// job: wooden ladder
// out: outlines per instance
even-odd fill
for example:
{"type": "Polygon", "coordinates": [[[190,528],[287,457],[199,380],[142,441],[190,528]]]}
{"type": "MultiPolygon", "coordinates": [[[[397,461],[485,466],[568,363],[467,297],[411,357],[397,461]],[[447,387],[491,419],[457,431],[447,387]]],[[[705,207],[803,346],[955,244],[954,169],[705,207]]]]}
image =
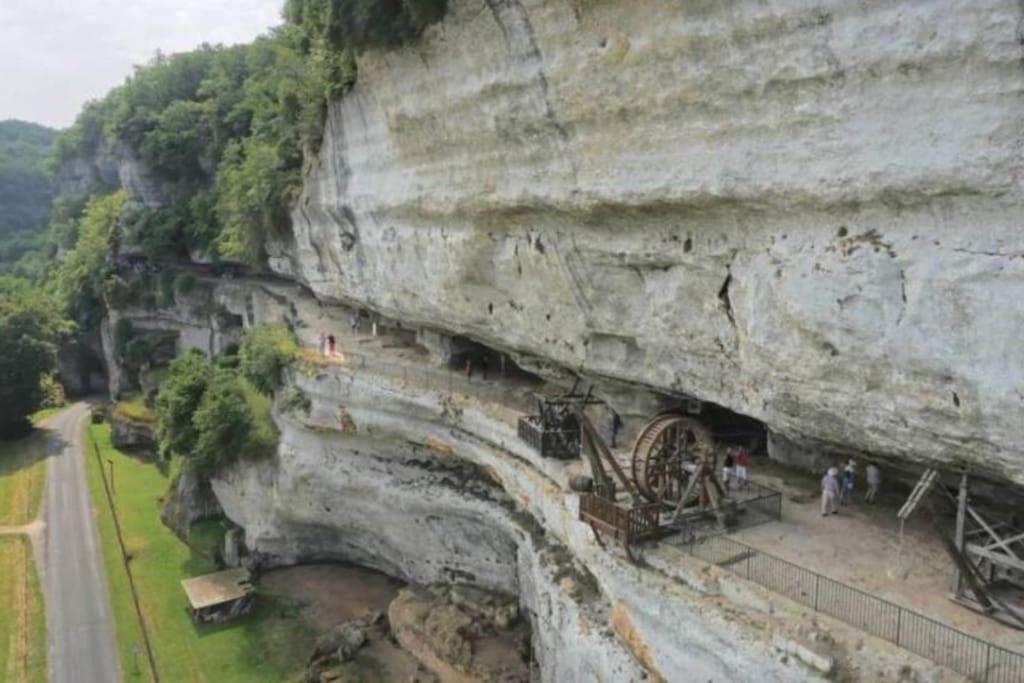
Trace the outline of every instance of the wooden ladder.
{"type": "Polygon", "coordinates": [[[938,478],[938,470],[930,468],[924,471],[906,501],[897,513],[897,517],[901,520],[905,521],[913,512],[930,490],[933,485],[938,478]]]}

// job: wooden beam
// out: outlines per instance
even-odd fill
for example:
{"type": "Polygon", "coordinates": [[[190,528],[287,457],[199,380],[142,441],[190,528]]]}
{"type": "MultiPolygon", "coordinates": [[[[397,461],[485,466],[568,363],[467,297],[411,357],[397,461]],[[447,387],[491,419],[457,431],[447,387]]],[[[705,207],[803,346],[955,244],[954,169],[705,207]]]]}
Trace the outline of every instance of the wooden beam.
{"type": "Polygon", "coordinates": [[[1008,554],[1019,561],[1021,559],[999,536],[975,510],[969,505],[967,505],[967,511],[974,519],[978,523],[986,530],[998,546],[1002,547],[1008,554]]]}

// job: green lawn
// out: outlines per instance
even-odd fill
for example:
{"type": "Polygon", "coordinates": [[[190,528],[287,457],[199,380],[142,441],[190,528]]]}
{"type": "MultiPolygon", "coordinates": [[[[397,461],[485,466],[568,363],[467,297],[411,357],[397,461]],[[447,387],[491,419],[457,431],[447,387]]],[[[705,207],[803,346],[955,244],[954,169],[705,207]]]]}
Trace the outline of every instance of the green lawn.
{"type": "Polygon", "coordinates": [[[0,536],[0,680],[10,683],[43,683],[47,679],[45,619],[42,600],[31,547],[27,537],[20,535],[0,536]]]}
{"type": "Polygon", "coordinates": [[[46,436],[44,432],[36,430],[27,436],[13,441],[0,441],[0,525],[21,525],[30,522],[36,518],[42,497],[46,474],[45,455],[46,436]]]}
{"type": "MultiPolygon", "coordinates": [[[[115,500],[146,625],[154,648],[159,677],[166,681],[225,683],[298,680],[316,637],[298,616],[296,608],[270,596],[260,596],[255,611],[241,620],[217,627],[194,627],[186,612],[180,580],[215,570],[204,553],[195,553],[160,522],[159,503],[170,481],[154,464],[122,454],[110,445],[109,425],[89,425],[90,438],[100,445],[104,468],[108,459],[113,460],[115,500]]],[[[149,680],[140,630],[105,495],[99,467],[90,442],[87,456],[89,483],[97,513],[125,681],[149,680]],[[138,670],[132,658],[132,643],[139,643],[140,653],[138,670]]],[[[220,532],[218,524],[206,522],[195,527],[190,541],[199,547],[212,548],[220,532]]]]}

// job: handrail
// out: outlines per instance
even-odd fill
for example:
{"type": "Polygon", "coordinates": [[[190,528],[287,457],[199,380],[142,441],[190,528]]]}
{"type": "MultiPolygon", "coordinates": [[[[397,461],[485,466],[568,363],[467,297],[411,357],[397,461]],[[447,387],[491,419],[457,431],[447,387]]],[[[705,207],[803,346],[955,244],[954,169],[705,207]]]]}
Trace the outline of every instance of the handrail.
{"type": "Polygon", "coordinates": [[[722,535],[693,539],[687,546],[688,552],[693,556],[720,566],[819,612],[826,614],[957,672],[978,683],[1019,683],[1024,680],[1024,655],[982,639],[907,608],[722,535]]]}

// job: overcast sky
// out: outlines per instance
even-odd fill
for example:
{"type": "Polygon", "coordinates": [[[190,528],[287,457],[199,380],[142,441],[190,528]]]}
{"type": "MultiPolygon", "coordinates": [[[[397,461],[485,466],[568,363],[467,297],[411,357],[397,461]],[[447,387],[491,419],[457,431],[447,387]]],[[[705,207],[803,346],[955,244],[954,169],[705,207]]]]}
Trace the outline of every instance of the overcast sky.
{"type": "Polygon", "coordinates": [[[60,128],[70,125],[86,100],[99,98],[130,74],[133,65],[147,62],[158,49],[166,53],[185,51],[205,42],[230,44],[248,41],[279,22],[283,0],[0,0],[0,120],[18,118],[60,128]]]}

